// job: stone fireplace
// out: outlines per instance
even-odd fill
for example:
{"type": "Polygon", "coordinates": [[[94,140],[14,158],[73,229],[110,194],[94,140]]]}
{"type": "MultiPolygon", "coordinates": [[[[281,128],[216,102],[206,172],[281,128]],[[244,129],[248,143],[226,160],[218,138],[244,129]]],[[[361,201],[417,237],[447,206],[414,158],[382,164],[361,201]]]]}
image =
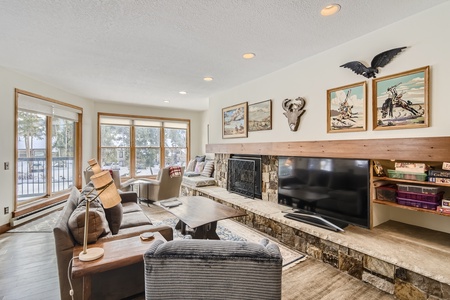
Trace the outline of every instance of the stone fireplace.
{"type": "Polygon", "coordinates": [[[237,156],[233,155],[228,161],[228,168],[227,185],[228,191],[242,195],[246,197],[253,198],[261,199],[261,184],[262,186],[261,177],[261,158],[257,157],[237,156]]]}
{"type": "Polygon", "coordinates": [[[238,155],[215,153],[215,159],[216,173],[215,177],[218,186],[228,190],[229,166],[230,159],[241,159],[245,160],[258,158],[260,161],[260,170],[258,173],[261,175],[255,180],[260,183],[260,196],[254,196],[257,198],[267,201],[278,203],[278,160],[277,156],[261,155],[262,156],[242,155],[238,155]]]}

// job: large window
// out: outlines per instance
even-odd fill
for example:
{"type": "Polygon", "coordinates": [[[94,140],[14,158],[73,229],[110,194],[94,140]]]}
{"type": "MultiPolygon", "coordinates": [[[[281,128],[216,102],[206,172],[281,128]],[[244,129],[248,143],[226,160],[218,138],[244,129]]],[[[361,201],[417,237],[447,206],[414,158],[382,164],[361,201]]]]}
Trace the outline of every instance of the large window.
{"type": "Polygon", "coordinates": [[[188,146],[189,128],[190,124],[189,120],[165,119],[138,117],[132,117],[120,115],[99,114],[99,124],[100,128],[99,145],[100,145],[99,154],[100,161],[103,168],[120,169],[121,176],[130,177],[150,176],[158,174],[158,171],[163,167],[172,165],[185,166],[188,158],[189,150],[188,146]]]}
{"type": "Polygon", "coordinates": [[[77,156],[79,144],[77,137],[79,130],[79,120],[81,120],[81,108],[21,91],[16,89],[16,110],[17,114],[16,125],[17,130],[16,143],[16,209],[23,205],[50,199],[69,190],[72,186],[76,186],[76,180],[78,172],[76,167],[78,162],[77,156]]]}

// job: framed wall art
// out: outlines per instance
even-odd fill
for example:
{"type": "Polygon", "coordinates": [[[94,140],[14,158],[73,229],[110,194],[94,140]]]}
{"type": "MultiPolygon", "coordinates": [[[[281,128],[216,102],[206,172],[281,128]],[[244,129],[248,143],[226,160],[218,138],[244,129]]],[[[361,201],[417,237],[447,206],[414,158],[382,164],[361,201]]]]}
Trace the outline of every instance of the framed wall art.
{"type": "Polygon", "coordinates": [[[327,132],[332,133],[358,131],[365,131],[367,122],[366,103],[366,81],[327,90],[327,132]]]}
{"type": "Polygon", "coordinates": [[[264,101],[248,105],[248,131],[255,131],[268,130],[272,129],[272,100],[266,100],[264,101]]]}
{"type": "Polygon", "coordinates": [[[428,127],[429,121],[429,66],[428,66],[376,79],[373,80],[373,130],[384,130],[409,128],[428,127]]]}
{"type": "Polygon", "coordinates": [[[222,119],[223,129],[222,134],[223,132],[222,138],[232,138],[247,137],[248,133],[247,120],[247,102],[228,107],[222,109],[222,119]]]}

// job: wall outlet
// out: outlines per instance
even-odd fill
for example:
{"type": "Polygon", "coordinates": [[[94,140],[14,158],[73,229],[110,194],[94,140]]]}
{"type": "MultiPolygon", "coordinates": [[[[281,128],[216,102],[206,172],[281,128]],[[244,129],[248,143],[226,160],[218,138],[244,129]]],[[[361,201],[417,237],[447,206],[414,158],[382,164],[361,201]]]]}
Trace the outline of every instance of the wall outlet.
{"type": "Polygon", "coordinates": [[[9,162],[4,162],[4,170],[9,170],[9,162]]]}
{"type": "Polygon", "coordinates": [[[4,214],[8,214],[9,212],[9,207],[4,207],[4,214]]]}

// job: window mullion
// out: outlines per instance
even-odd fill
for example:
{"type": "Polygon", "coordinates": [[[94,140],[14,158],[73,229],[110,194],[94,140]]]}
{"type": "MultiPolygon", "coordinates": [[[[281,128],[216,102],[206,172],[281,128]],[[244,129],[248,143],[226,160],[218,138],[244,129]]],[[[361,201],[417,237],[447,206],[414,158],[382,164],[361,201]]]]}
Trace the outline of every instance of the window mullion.
{"type": "Polygon", "coordinates": [[[51,169],[52,163],[52,118],[50,117],[46,117],[46,174],[47,178],[46,183],[46,188],[47,196],[50,196],[52,193],[52,167],[51,169]]]}
{"type": "Polygon", "coordinates": [[[130,146],[129,144],[130,150],[130,176],[132,177],[136,177],[136,151],[135,132],[135,127],[133,124],[130,129],[130,146]]]}
{"type": "Polygon", "coordinates": [[[164,127],[164,123],[163,123],[160,129],[160,158],[161,156],[160,165],[160,169],[163,169],[165,166],[165,136],[164,127]]]}

